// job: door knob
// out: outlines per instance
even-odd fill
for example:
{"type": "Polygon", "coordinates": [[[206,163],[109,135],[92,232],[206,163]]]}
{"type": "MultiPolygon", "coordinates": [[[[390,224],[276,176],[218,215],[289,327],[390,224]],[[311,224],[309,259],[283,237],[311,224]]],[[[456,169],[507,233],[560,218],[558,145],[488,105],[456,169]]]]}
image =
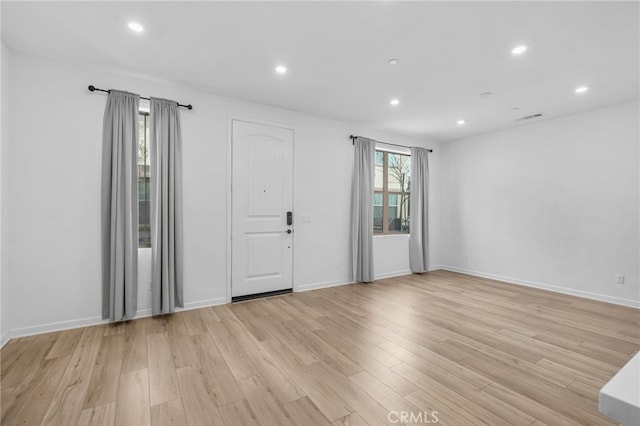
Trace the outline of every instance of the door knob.
{"type": "Polygon", "coordinates": [[[288,234],[291,234],[292,232],[292,230],[291,229],[287,229],[285,232],[288,234]]]}

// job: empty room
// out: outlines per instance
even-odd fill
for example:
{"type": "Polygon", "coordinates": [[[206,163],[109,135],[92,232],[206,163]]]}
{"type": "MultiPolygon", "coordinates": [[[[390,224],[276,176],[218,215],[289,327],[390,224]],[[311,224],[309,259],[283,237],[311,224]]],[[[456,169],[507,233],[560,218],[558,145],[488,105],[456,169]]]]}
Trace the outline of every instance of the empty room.
{"type": "Polygon", "coordinates": [[[1,41],[0,248],[0,421],[1,425],[121,426],[170,425],[334,425],[504,425],[529,426],[640,425],[640,1],[5,1],[0,2],[1,41]]]}

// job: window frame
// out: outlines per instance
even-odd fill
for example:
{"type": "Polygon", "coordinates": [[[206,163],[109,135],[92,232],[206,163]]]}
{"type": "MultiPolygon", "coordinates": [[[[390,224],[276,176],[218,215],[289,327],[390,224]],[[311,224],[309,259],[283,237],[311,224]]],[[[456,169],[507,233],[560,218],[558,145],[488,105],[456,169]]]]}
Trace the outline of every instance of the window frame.
{"type": "MultiPolygon", "coordinates": [[[[389,235],[410,235],[411,230],[410,228],[406,231],[389,231],[389,195],[398,195],[398,201],[397,208],[400,208],[403,196],[407,196],[407,200],[410,199],[410,186],[408,191],[390,191],[388,187],[389,167],[389,154],[400,155],[411,158],[411,155],[406,153],[389,150],[378,147],[376,147],[376,153],[381,152],[383,155],[383,162],[382,166],[383,172],[383,190],[375,190],[375,178],[374,181],[374,202],[372,208],[376,207],[375,200],[375,195],[378,194],[382,195],[382,207],[383,212],[382,223],[382,231],[376,231],[374,217],[374,227],[373,232],[374,236],[389,235]]],[[[374,163],[374,171],[375,169],[378,163],[374,163]]],[[[407,212],[407,218],[409,217],[407,212]]]]}

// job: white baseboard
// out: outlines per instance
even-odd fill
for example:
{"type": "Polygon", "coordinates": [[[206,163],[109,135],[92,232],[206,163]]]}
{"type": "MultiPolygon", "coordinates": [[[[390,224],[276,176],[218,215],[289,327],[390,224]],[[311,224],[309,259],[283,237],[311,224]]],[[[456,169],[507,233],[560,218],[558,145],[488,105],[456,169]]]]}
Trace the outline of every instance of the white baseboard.
{"type": "Polygon", "coordinates": [[[10,340],[10,331],[8,330],[4,332],[0,338],[0,349],[2,349],[6,343],[10,340]]]}
{"type": "MultiPolygon", "coordinates": [[[[332,281],[328,282],[325,282],[310,284],[301,285],[294,288],[294,292],[301,292],[344,285],[354,284],[354,281],[332,281]]],[[[389,273],[379,274],[375,276],[375,280],[377,280],[401,276],[413,274],[410,270],[402,270],[389,273]]],[[[442,268],[439,266],[434,266],[429,269],[429,271],[434,271],[442,268]]]]}
{"type": "Polygon", "coordinates": [[[379,274],[375,274],[375,280],[377,280],[395,277],[399,276],[408,275],[412,273],[410,270],[399,270],[401,271],[397,271],[379,274]]]}
{"type": "Polygon", "coordinates": [[[440,269],[479,277],[491,279],[508,283],[546,290],[569,295],[610,303],[636,308],[640,308],[640,301],[636,300],[616,297],[578,290],[565,287],[524,280],[476,271],[450,266],[440,266],[440,269]]]}
{"type": "Polygon", "coordinates": [[[331,281],[325,282],[310,284],[300,285],[294,287],[294,292],[302,292],[319,289],[339,286],[353,284],[353,282],[343,281],[331,281]]]}
{"type": "MultiPolygon", "coordinates": [[[[339,286],[352,284],[356,283],[353,281],[328,281],[330,282],[325,282],[310,284],[301,285],[294,288],[294,292],[301,292],[319,289],[339,286]]],[[[375,276],[375,280],[377,280],[394,277],[408,275],[413,273],[409,270],[402,270],[389,273],[380,274],[375,276]]],[[[433,271],[443,269],[441,266],[434,266],[430,267],[429,271],[433,271]]]]}
{"type": "MultiPolygon", "coordinates": [[[[7,332],[2,337],[2,345],[6,344],[5,339],[22,337],[60,331],[82,327],[86,327],[109,323],[109,320],[104,320],[99,316],[51,323],[33,326],[14,328],[7,332]]],[[[184,308],[175,308],[177,312],[224,304],[226,303],[226,298],[218,298],[186,303],[184,308]]],[[[151,309],[139,309],[136,314],[133,320],[151,316],[151,309]]]]}
{"type": "MultiPolygon", "coordinates": [[[[409,270],[400,270],[402,271],[397,271],[389,273],[380,274],[375,277],[376,280],[408,275],[412,275],[413,273],[409,270]]],[[[436,270],[443,269],[443,267],[439,266],[430,266],[427,272],[435,271],[436,270]]]]}
{"type": "Polygon", "coordinates": [[[201,301],[191,302],[185,303],[184,308],[177,308],[176,311],[180,311],[196,309],[207,307],[222,305],[227,303],[227,297],[222,297],[220,298],[210,299],[201,301]]]}
{"type": "MultiPolygon", "coordinates": [[[[41,334],[60,331],[77,328],[99,325],[108,323],[108,321],[101,318],[101,316],[94,317],[90,317],[84,318],[50,323],[24,327],[14,328],[10,329],[10,337],[13,338],[22,337],[41,334]]],[[[144,316],[150,316],[148,315],[141,315],[139,311],[135,318],[140,318],[144,316]]]]}

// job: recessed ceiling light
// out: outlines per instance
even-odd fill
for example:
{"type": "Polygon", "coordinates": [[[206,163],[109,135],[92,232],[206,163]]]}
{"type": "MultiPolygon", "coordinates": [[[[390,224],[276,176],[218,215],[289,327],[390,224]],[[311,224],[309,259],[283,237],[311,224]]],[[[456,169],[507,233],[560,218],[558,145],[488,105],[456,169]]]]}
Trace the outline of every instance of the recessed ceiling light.
{"type": "Polygon", "coordinates": [[[140,24],[136,22],[132,21],[128,23],[128,25],[129,29],[135,32],[142,32],[144,31],[144,27],[140,24]]]}
{"type": "Polygon", "coordinates": [[[512,49],[511,53],[515,55],[519,55],[524,53],[527,50],[527,46],[523,45],[521,45],[512,49]]]}
{"type": "Polygon", "coordinates": [[[390,102],[390,103],[392,106],[396,106],[401,102],[397,99],[392,99],[390,102]]]}
{"type": "Polygon", "coordinates": [[[575,92],[581,94],[579,93],[584,93],[588,91],[589,89],[590,88],[586,86],[582,86],[575,89],[575,92]]]}
{"type": "Polygon", "coordinates": [[[459,125],[463,125],[467,122],[465,120],[461,119],[456,122],[459,125]]]}
{"type": "Polygon", "coordinates": [[[280,74],[285,74],[287,72],[287,68],[286,67],[282,65],[278,65],[275,69],[276,72],[280,74]]]}
{"type": "Polygon", "coordinates": [[[388,62],[389,65],[397,65],[399,63],[398,59],[390,59],[388,62]]]}

